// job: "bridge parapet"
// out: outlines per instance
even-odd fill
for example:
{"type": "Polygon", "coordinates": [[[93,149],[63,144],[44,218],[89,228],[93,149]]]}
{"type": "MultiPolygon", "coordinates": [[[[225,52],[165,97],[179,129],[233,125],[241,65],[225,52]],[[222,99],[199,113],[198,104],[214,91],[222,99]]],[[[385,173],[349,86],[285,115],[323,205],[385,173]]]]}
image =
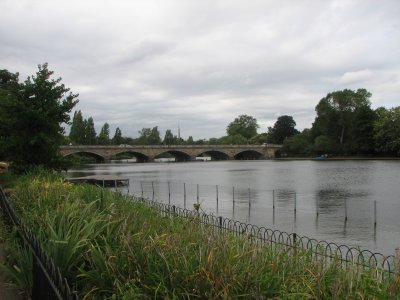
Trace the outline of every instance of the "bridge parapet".
{"type": "Polygon", "coordinates": [[[200,155],[205,154],[225,159],[240,159],[245,154],[253,153],[252,157],[264,159],[270,159],[275,158],[277,150],[278,152],[283,145],[268,144],[260,145],[127,145],[123,144],[118,146],[112,145],[80,145],[60,146],[60,154],[64,156],[79,153],[89,153],[105,160],[108,160],[115,155],[123,153],[132,153],[139,158],[140,161],[151,161],[160,154],[167,152],[172,154],[181,160],[191,160],[200,155]]]}

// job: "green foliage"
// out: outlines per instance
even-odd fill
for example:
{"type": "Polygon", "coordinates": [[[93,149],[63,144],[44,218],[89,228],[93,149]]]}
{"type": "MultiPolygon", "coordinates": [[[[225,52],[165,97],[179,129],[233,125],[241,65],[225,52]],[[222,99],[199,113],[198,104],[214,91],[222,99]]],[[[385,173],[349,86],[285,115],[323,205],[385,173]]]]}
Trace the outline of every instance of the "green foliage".
{"type": "Polygon", "coordinates": [[[257,130],[259,127],[258,123],[257,125],[257,121],[254,117],[246,115],[240,115],[232,122],[227,126],[227,132],[228,136],[235,136],[239,135],[243,136],[246,140],[249,139],[257,134],[257,130]]]}
{"type": "Polygon", "coordinates": [[[79,95],[72,94],[61,82],[61,78],[51,79],[53,72],[48,69],[47,63],[38,66],[38,72],[21,83],[18,80],[18,74],[13,74],[5,70],[0,70],[0,118],[1,122],[0,129],[0,147],[3,158],[13,162],[14,167],[21,172],[35,166],[41,165],[51,169],[59,169],[65,167],[64,161],[58,153],[58,148],[63,142],[64,129],[60,124],[69,122],[69,113],[78,101],[74,99],[79,95]]]}
{"type": "Polygon", "coordinates": [[[279,245],[261,247],[249,236],[237,237],[230,234],[222,234],[217,227],[202,225],[196,214],[188,221],[177,217],[160,215],[155,209],[112,192],[104,191],[92,186],[73,186],[52,175],[40,172],[32,176],[21,178],[15,187],[12,203],[22,217],[39,236],[46,250],[56,256],[56,260],[68,274],[68,279],[75,284],[82,299],[181,299],[190,298],[213,299],[355,299],[393,299],[397,292],[394,281],[386,279],[382,281],[376,279],[373,270],[355,273],[351,268],[346,272],[339,263],[315,260],[315,253],[299,249],[295,251],[279,245]]]}
{"type": "Polygon", "coordinates": [[[309,129],[305,129],[302,133],[294,135],[285,139],[284,141],[283,148],[280,150],[290,156],[295,156],[306,157],[311,155],[312,153],[312,146],[311,133],[309,129]]]}
{"type": "Polygon", "coordinates": [[[72,143],[80,145],[86,144],[86,140],[85,136],[86,132],[85,124],[81,111],[79,110],[80,111],[75,111],[74,114],[70,130],[70,132],[69,136],[72,143]]]}
{"type": "Polygon", "coordinates": [[[167,129],[164,137],[163,144],[168,145],[173,145],[177,143],[177,137],[176,137],[173,135],[171,130],[169,129],[167,129]]]}
{"type": "Polygon", "coordinates": [[[295,129],[296,123],[292,116],[284,115],[279,117],[275,123],[274,126],[271,130],[272,140],[273,143],[279,144],[283,144],[286,138],[290,137],[298,133],[299,132],[295,129]]]}
{"type": "MultiPolygon", "coordinates": [[[[369,127],[368,122],[373,125],[373,119],[367,111],[370,107],[370,103],[369,99],[371,95],[366,89],[359,89],[355,92],[351,90],[346,89],[341,91],[337,91],[327,94],[327,96],[321,99],[316,108],[317,115],[312,128],[314,138],[322,135],[327,137],[331,144],[338,144],[334,147],[342,154],[351,153],[351,150],[360,146],[354,144],[355,140],[356,134],[362,133],[354,129],[356,119],[358,123],[363,123],[364,130],[369,127]]],[[[364,146],[365,141],[359,140],[364,146]]]]}
{"type": "Polygon", "coordinates": [[[400,154],[400,106],[390,109],[380,108],[376,110],[378,117],[374,125],[374,139],[376,143],[376,147],[378,151],[384,154],[396,155],[399,156],[400,154]]]}
{"type": "Polygon", "coordinates": [[[106,145],[110,144],[110,136],[109,138],[110,131],[109,124],[106,122],[101,129],[101,130],[97,139],[97,143],[101,145],[106,145]]]}
{"type": "Polygon", "coordinates": [[[161,144],[160,132],[158,130],[158,126],[151,128],[143,128],[140,132],[139,130],[139,135],[140,135],[136,142],[137,144],[142,145],[157,145],[161,144]]]}
{"type": "Polygon", "coordinates": [[[122,136],[122,133],[119,127],[117,127],[115,131],[114,137],[112,139],[112,144],[117,145],[123,144],[124,142],[124,140],[122,136]]]}
{"type": "Polygon", "coordinates": [[[95,145],[96,143],[97,138],[96,137],[96,132],[94,126],[94,122],[92,117],[90,117],[86,120],[84,120],[85,132],[85,140],[84,144],[89,145],[95,145]]]}

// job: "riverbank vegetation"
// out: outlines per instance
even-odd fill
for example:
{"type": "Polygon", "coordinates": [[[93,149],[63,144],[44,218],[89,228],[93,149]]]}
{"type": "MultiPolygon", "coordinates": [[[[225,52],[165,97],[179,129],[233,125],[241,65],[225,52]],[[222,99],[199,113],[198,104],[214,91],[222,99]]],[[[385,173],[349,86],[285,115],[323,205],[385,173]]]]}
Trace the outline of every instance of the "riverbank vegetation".
{"type": "MultiPolygon", "coordinates": [[[[52,259],[83,299],[169,299],[173,298],[232,299],[242,298],[253,299],[390,299],[398,297],[400,283],[392,279],[378,280],[372,271],[366,270],[362,272],[345,271],[335,262],[326,267],[322,260],[312,260],[306,251],[301,250],[293,251],[275,247],[260,247],[251,238],[222,234],[217,229],[202,225],[194,215],[189,221],[176,217],[162,217],[157,210],[142,203],[112,192],[88,185],[72,185],[57,175],[41,172],[18,178],[10,192],[12,204],[20,217],[33,230],[52,259]]],[[[31,258],[24,248],[14,243],[9,243],[6,268],[11,274],[15,284],[23,291],[29,291],[31,284],[29,273],[31,258]]]]}

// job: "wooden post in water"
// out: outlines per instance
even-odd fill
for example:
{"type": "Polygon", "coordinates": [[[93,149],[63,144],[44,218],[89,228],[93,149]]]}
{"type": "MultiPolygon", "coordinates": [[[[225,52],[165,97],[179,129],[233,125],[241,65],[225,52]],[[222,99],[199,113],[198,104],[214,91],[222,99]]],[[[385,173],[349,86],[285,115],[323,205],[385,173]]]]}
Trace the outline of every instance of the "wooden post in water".
{"type": "Polygon", "coordinates": [[[273,211],[275,211],[275,192],[273,189],[272,193],[273,191],[273,211]]]}
{"type": "Polygon", "coordinates": [[[347,198],[345,198],[345,221],[346,223],[348,218],[347,215],[347,198]]]}
{"type": "Polygon", "coordinates": [[[248,188],[248,196],[249,206],[251,206],[251,195],[250,188],[248,188]]]}
{"type": "Polygon", "coordinates": [[[375,199],[374,204],[374,227],[376,230],[377,222],[377,203],[375,199]]]}
{"type": "Polygon", "coordinates": [[[294,194],[294,213],[296,216],[297,206],[297,202],[296,191],[294,194]]]}
{"type": "Polygon", "coordinates": [[[319,198],[317,198],[316,209],[316,213],[318,219],[319,213],[319,198]]]}
{"type": "Polygon", "coordinates": [[[183,189],[184,187],[184,209],[186,209],[186,187],[184,182],[183,186],[184,184],[183,189]]]}
{"type": "Polygon", "coordinates": [[[168,202],[169,206],[171,203],[171,199],[170,186],[170,182],[168,182],[168,202]]]}
{"type": "Polygon", "coordinates": [[[218,215],[219,204],[218,185],[216,185],[216,214],[218,215]]]}
{"type": "Polygon", "coordinates": [[[199,204],[199,184],[197,184],[197,199],[196,197],[197,201],[197,204],[199,204]]]}

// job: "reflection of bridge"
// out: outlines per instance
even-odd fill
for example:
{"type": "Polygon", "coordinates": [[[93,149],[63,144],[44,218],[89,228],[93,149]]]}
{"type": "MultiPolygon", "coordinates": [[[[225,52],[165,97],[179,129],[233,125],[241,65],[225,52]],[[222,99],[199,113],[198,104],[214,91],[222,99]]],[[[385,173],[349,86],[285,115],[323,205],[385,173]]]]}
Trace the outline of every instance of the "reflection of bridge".
{"type": "Polygon", "coordinates": [[[119,154],[126,153],[134,155],[138,162],[154,161],[154,159],[163,154],[168,153],[174,156],[177,161],[185,161],[194,160],[199,156],[209,156],[214,160],[230,160],[253,159],[267,159],[274,158],[281,145],[265,144],[267,145],[157,145],[133,146],[129,145],[109,146],[98,145],[60,146],[60,153],[64,156],[75,154],[84,154],[93,156],[100,161],[107,161],[119,154]]]}

